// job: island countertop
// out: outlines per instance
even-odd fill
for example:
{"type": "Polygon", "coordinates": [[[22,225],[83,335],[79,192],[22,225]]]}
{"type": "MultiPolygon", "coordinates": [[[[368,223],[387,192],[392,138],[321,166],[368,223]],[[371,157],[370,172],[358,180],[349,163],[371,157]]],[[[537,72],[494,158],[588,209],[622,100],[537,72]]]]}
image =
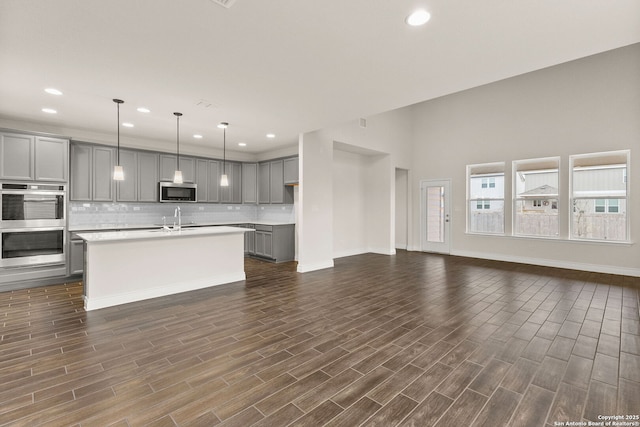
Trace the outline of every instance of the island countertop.
{"type": "Polygon", "coordinates": [[[139,230],[106,231],[98,232],[86,232],[78,233],[77,236],[88,243],[101,242],[108,242],[128,240],[157,239],[177,238],[191,236],[218,235],[241,233],[254,231],[253,229],[227,226],[206,226],[204,227],[192,227],[186,228],[184,227],[179,230],[168,230],[160,228],[139,230]]]}

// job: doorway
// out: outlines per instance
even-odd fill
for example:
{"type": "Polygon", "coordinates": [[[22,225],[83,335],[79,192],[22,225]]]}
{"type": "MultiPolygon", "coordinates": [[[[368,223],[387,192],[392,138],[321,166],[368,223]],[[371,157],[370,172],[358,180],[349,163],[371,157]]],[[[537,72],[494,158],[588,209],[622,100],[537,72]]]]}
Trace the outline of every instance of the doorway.
{"type": "Polygon", "coordinates": [[[450,190],[451,184],[449,179],[441,180],[426,180],[420,182],[421,198],[421,250],[427,252],[432,252],[450,254],[450,228],[451,224],[450,217],[450,203],[451,195],[450,190]]]}

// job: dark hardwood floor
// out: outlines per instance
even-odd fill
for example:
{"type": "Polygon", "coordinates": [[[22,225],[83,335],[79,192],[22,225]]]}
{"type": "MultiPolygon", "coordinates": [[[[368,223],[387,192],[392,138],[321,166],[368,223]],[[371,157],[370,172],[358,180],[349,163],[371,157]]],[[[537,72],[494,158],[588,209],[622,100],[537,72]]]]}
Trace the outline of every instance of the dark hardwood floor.
{"type": "Polygon", "coordinates": [[[545,426],[568,421],[597,421],[601,415],[638,415],[640,411],[640,322],[638,305],[640,278],[617,276],[401,251],[394,256],[368,254],[338,259],[335,268],[298,275],[294,262],[276,265],[247,259],[247,281],[87,313],[83,310],[81,282],[0,293],[0,425],[93,426],[250,426],[545,426]]]}

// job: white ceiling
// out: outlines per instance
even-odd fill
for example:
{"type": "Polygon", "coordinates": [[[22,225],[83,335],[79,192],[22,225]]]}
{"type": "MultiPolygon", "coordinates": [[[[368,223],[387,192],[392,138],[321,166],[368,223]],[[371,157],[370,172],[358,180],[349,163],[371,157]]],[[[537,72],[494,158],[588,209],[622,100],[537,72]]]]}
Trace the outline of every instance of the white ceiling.
{"type": "Polygon", "coordinates": [[[230,122],[227,137],[228,148],[255,153],[297,143],[298,134],[411,104],[640,41],[640,0],[337,0],[238,0],[228,9],[208,0],[4,0],[0,1],[0,118],[38,123],[61,129],[82,129],[115,135],[116,113],[112,98],[124,99],[120,120],[135,123],[134,129],[121,128],[123,138],[145,138],[151,141],[175,141],[175,111],[181,111],[181,143],[221,147],[223,132],[215,127],[221,120],[230,122]],[[420,6],[433,15],[426,27],[412,28],[404,23],[405,16],[420,6]],[[65,95],[57,97],[44,93],[44,87],[60,88],[65,95]],[[40,112],[43,106],[58,109],[57,116],[40,112]],[[146,106],[153,111],[146,115],[136,112],[136,107],[146,106]],[[196,132],[205,136],[200,141],[190,138],[196,132]],[[264,137],[269,131],[277,135],[273,141],[264,137]],[[248,144],[245,149],[234,146],[240,140],[248,144]],[[210,107],[197,105],[203,99],[210,107]]]}

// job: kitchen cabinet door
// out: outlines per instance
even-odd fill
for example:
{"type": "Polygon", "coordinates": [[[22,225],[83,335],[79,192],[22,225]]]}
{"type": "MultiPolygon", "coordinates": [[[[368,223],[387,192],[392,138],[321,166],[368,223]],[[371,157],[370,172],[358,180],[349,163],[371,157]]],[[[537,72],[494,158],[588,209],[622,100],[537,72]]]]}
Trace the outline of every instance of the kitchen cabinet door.
{"type": "Polygon", "coordinates": [[[242,163],[242,203],[253,204],[257,203],[257,163],[242,163]]]}
{"type": "Polygon", "coordinates": [[[195,182],[197,186],[197,202],[205,202],[209,201],[208,199],[209,177],[208,178],[209,168],[209,161],[205,159],[196,159],[196,177],[195,182]]]}
{"type": "Polygon", "coordinates": [[[298,157],[284,159],[284,184],[297,184],[299,181],[299,166],[298,157]]]}
{"type": "Polygon", "coordinates": [[[69,140],[45,137],[37,137],[35,140],[35,179],[41,181],[45,181],[66,182],[68,178],[68,164],[69,152],[68,154],[69,140]]]}
{"type": "Polygon", "coordinates": [[[93,149],[92,174],[92,201],[113,201],[114,197],[113,170],[115,162],[115,149],[107,147],[95,146],[93,149]]]}
{"type": "Polygon", "coordinates": [[[16,134],[0,134],[0,176],[2,179],[17,180],[34,180],[34,164],[35,136],[16,134]]]}
{"type": "Polygon", "coordinates": [[[68,274],[71,275],[82,274],[84,270],[84,241],[79,239],[70,240],[69,249],[69,269],[68,274]]]}
{"type": "Polygon", "coordinates": [[[138,173],[138,153],[134,151],[120,149],[119,159],[120,157],[120,164],[123,168],[124,174],[124,181],[115,181],[116,185],[116,199],[120,202],[135,202],[138,200],[137,195],[138,173]]]}
{"type": "MultiPolygon", "coordinates": [[[[163,181],[174,181],[173,180],[177,165],[177,155],[161,154],[160,157],[160,180],[163,181]]],[[[195,158],[180,156],[179,166],[183,176],[183,182],[187,183],[191,183],[195,182],[195,158]]]]}
{"type": "Polygon", "coordinates": [[[237,204],[242,203],[242,163],[231,163],[231,173],[230,177],[231,181],[231,203],[235,203],[237,204]]]}
{"type": "Polygon", "coordinates": [[[219,161],[212,160],[208,162],[208,201],[216,203],[220,202],[220,187],[219,183],[220,177],[220,168],[221,166],[219,161]]]}
{"type": "Polygon", "coordinates": [[[249,254],[250,255],[254,255],[255,253],[255,232],[246,232],[245,235],[245,253],[249,254]]]}
{"type": "Polygon", "coordinates": [[[75,201],[92,201],[93,177],[92,179],[93,150],[92,146],[82,144],[72,143],[70,149],[70,200],[75,201]]]}
{"type": "Polygon", "coordinates": [[[258,166],[258,204],[266,204],[270,203],[270,165],[267,161],[267,163],[260,163],[258,166]]]}
{"type": "MultiPolygon", "coordinates": [[[[220,201],[223,203],[241,203],[242,199],[242,168],[241,164],[232,162],[226,162],[226,164],[220,166],[220,175],[223,175],[225,168],[229,183],[229,187],[220,187],[220,201]]],[[[219,179],[218,184],[219,186],[219,179]]]]}
{"type": "Polygon", "coordinates": [[[281,160],[270,162],[270,203],[274,204],[279,204],[284,203],[284,174],[283,161],[281,160]]]}
{"type": "Polygon", "coordinates": [[[137,194],[139,202],[158,202],[158,173],[159,165],[158,154],[140,151],[137,155],[138,167],[138,190],[137,194]]]}

